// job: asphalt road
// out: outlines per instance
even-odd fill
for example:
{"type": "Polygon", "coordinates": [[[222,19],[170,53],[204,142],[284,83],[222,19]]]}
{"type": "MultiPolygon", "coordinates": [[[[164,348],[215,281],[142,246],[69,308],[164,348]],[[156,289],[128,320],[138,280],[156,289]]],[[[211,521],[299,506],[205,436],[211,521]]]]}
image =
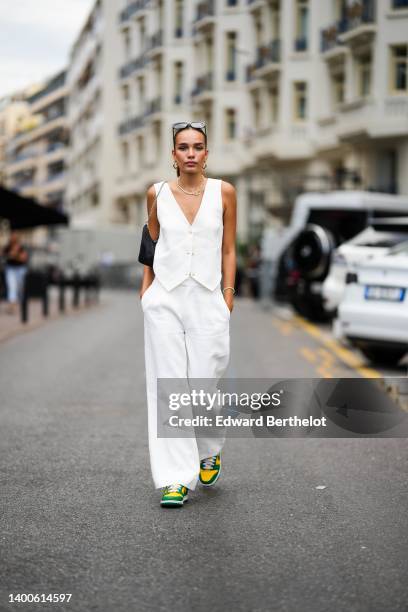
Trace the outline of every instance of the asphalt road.
{"type": "MultiPolygon", "coordinates": [[[[77,316],[60,319],[0,344],[0,460],[2,501],[0,610],[143,611],[179,610],[316,612],[325,611],[406,611],[408,598],[408,497],[407,493],[408,451],[405,439],[228,439],[223,456],[223,475],[213,490],[197,489],[182,509],[164,509],[159,506],[160,493],[152,488],[148,461],[141,310],[136,293],[105,293],[101,305],[77,316]],[[69,604],[8,603],[10,593],[73,593],[69,604]]],[[[229,377],[324,376],[356,376],[361,375],[300,328],[289,329],[282,320],[246,301],[237,301],[231,324],[232,354],[229,377]]]]}

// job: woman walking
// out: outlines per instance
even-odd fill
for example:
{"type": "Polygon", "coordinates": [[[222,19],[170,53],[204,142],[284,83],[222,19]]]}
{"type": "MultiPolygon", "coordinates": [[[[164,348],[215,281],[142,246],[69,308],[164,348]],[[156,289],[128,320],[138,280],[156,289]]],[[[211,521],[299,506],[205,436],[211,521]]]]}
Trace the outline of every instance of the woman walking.
{"type": "Polygon", "coordinates": [[[219,479],[221,467],[221,450],[225,437],[203,438],[187,437],[181,438],[157,437],[157,378],[186,379],[198,378],[219,379],[225,373],[229,360],[229,321],[233,305],[236,264],[235,244],[236,230],[236,195],[234,186],[220,179],[208,178],[203,174],[208,156],[206,126],[203,122],[173,124],[173,166],[177,171],[177,181],[154,183],[147,191],[148,222],[149,232],[153,240],[157,239],[153,267],[145,266],[140,293],[144,320],[145,358],[150,460],[153,479],[156,488],[165,488],[160,503],[164,506],[181,506],[188,498],[188,492],[195,489],[198,480],[205,486],[212,486],[219,479]]]}
{"type": "Polygon", "coordinates": [[[10,236],[8,244],[4,248],[2,253],[5,260],[5,271],[7,290],[8,309],[7,310],[8,314],[16,314],[18,307],[18,303],[21,299],[24,280],[27,270],[28,255],[27,251],[21,242],[17,232],[13,231],[10,236]]]}

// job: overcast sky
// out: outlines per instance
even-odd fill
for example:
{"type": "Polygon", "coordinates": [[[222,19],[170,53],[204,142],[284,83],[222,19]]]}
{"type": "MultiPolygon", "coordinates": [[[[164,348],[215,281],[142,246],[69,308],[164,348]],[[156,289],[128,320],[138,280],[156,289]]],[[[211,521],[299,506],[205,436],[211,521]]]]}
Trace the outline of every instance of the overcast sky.
{"type": "Polygon", "coordinates": [[[64,67],[67,62],[70,48],[94,3],[94,0],[0,0],[0,97],[41,81],[64,67]]]}

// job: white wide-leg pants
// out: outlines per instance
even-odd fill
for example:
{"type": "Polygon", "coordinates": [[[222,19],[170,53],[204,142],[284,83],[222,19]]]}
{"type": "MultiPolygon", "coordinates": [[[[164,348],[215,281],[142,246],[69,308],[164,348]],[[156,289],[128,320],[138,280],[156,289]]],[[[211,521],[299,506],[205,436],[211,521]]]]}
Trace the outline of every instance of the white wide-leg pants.
{"type": "Polygon", "coordinates": [[[220,379],[225,372],[229,362],[230,346],[229,329],[230,311],[224,299],[220,285],[212,291],[206,288],[190,277],[171,291],[167,291],[156,276],[153,282],[144,293],[140,301],[144,315],[144,337],[150,461],[154,485],[158,488],[177,483],[194,490],[198,481],[200,460],[218,453],[224,444],[225,435],[216,438],[188,437],[157,437],[157,378],[182,378],[186,379],[201,378],[220,379]]]}

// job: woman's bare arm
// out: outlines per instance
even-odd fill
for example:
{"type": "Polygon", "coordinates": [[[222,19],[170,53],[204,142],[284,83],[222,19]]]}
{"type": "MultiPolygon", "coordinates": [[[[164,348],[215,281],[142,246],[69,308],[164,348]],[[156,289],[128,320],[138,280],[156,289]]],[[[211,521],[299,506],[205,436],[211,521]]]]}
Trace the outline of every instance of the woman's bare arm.
{"type": "MultiPolygon", "coordinates": [[[[237,204],[236,191],[233,185],[223,180],[221,189],[224,212],[223,217],[224,226],[222,248],[222,287],[234,287],[236,271],[236,232],[237,204]]],[[[228,290],[224,292],[224,298],[231,312],[233,308],[234,296],[233,291],[228,290]]]]}

